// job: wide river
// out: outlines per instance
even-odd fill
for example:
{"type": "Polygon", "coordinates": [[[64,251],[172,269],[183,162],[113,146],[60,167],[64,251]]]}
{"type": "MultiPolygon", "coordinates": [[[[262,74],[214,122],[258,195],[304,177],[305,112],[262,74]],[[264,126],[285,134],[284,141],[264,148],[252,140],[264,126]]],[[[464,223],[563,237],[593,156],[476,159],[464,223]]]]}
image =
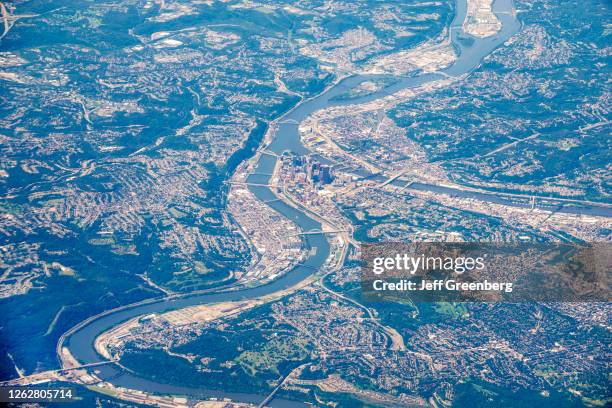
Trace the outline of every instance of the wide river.
{"type": "MultiPolygon", "coordinates": [[[[359,75],[346,78],[316,97],[302,102],[278,120],[278,126],[267,149],[280,155],[287,149],[301,154],[310,152],[301,144],[298,132],[299,123],[315,111],[334,105],[363,103],[389,95],[405,88],[413,88],[428,82],[443,78],[447,75],[456,76],[465,74],[476,68],[483,58],[520,29],[520,24],[516,19],[512,0],[494,0],[494,11],[503,24],[502,30],[492,37],[470,41],[459,41],[460,36],[465,37],[461,26],[466,14],[467,0],[456,0],[456,11],[451,30],[452,41],[458,52],[459,56],[455,63],[439,73],[400,78],[391,85],[367,96],[341,101],[338,97],[365,81],[381,77],[359,75]]],[[[261,297],[292,287],[311,275],[321,267],[328,256],[330,247],[325,235],[306,235],[306,244],[315,251],[306,261],[271,283],[254,288],[203,294],[170,299],[162,299],[111,311],[77,325],[63,337],[60,346],[66,346],[77,360],[84,364],[105,361],[94,349],[94,340],[98,335],[127,320],[139,316],[202,304],[261,297]]],[[[217,397],[226,397],[235,401],[257,403],[263,400],[265,396],[185,387],[158,383],[144,379],[111,364],[98,367],[100,377],[114,385],[153,393],[183,395],[196,398],[217,397]]],[[[302,212],[278,200],[269,188],[260,186],[249,186],[250,190],[257,198],[297,224],[305,231],[321,228],[320,224],[302,212]]],[[[256,169],[248,178],[249,182],[266,184],[277,160],[275,156],[262,154],[258,158],[256,169]]],[[[284,407],[302,405],[293,401],[274,399],[270,404],[275,407],[284,407]]],[[[490,202],[487,196],[476,197],[490,202]]],[[[500,200],[497,196],[491,195],[491,199],[500,200]]]]}

